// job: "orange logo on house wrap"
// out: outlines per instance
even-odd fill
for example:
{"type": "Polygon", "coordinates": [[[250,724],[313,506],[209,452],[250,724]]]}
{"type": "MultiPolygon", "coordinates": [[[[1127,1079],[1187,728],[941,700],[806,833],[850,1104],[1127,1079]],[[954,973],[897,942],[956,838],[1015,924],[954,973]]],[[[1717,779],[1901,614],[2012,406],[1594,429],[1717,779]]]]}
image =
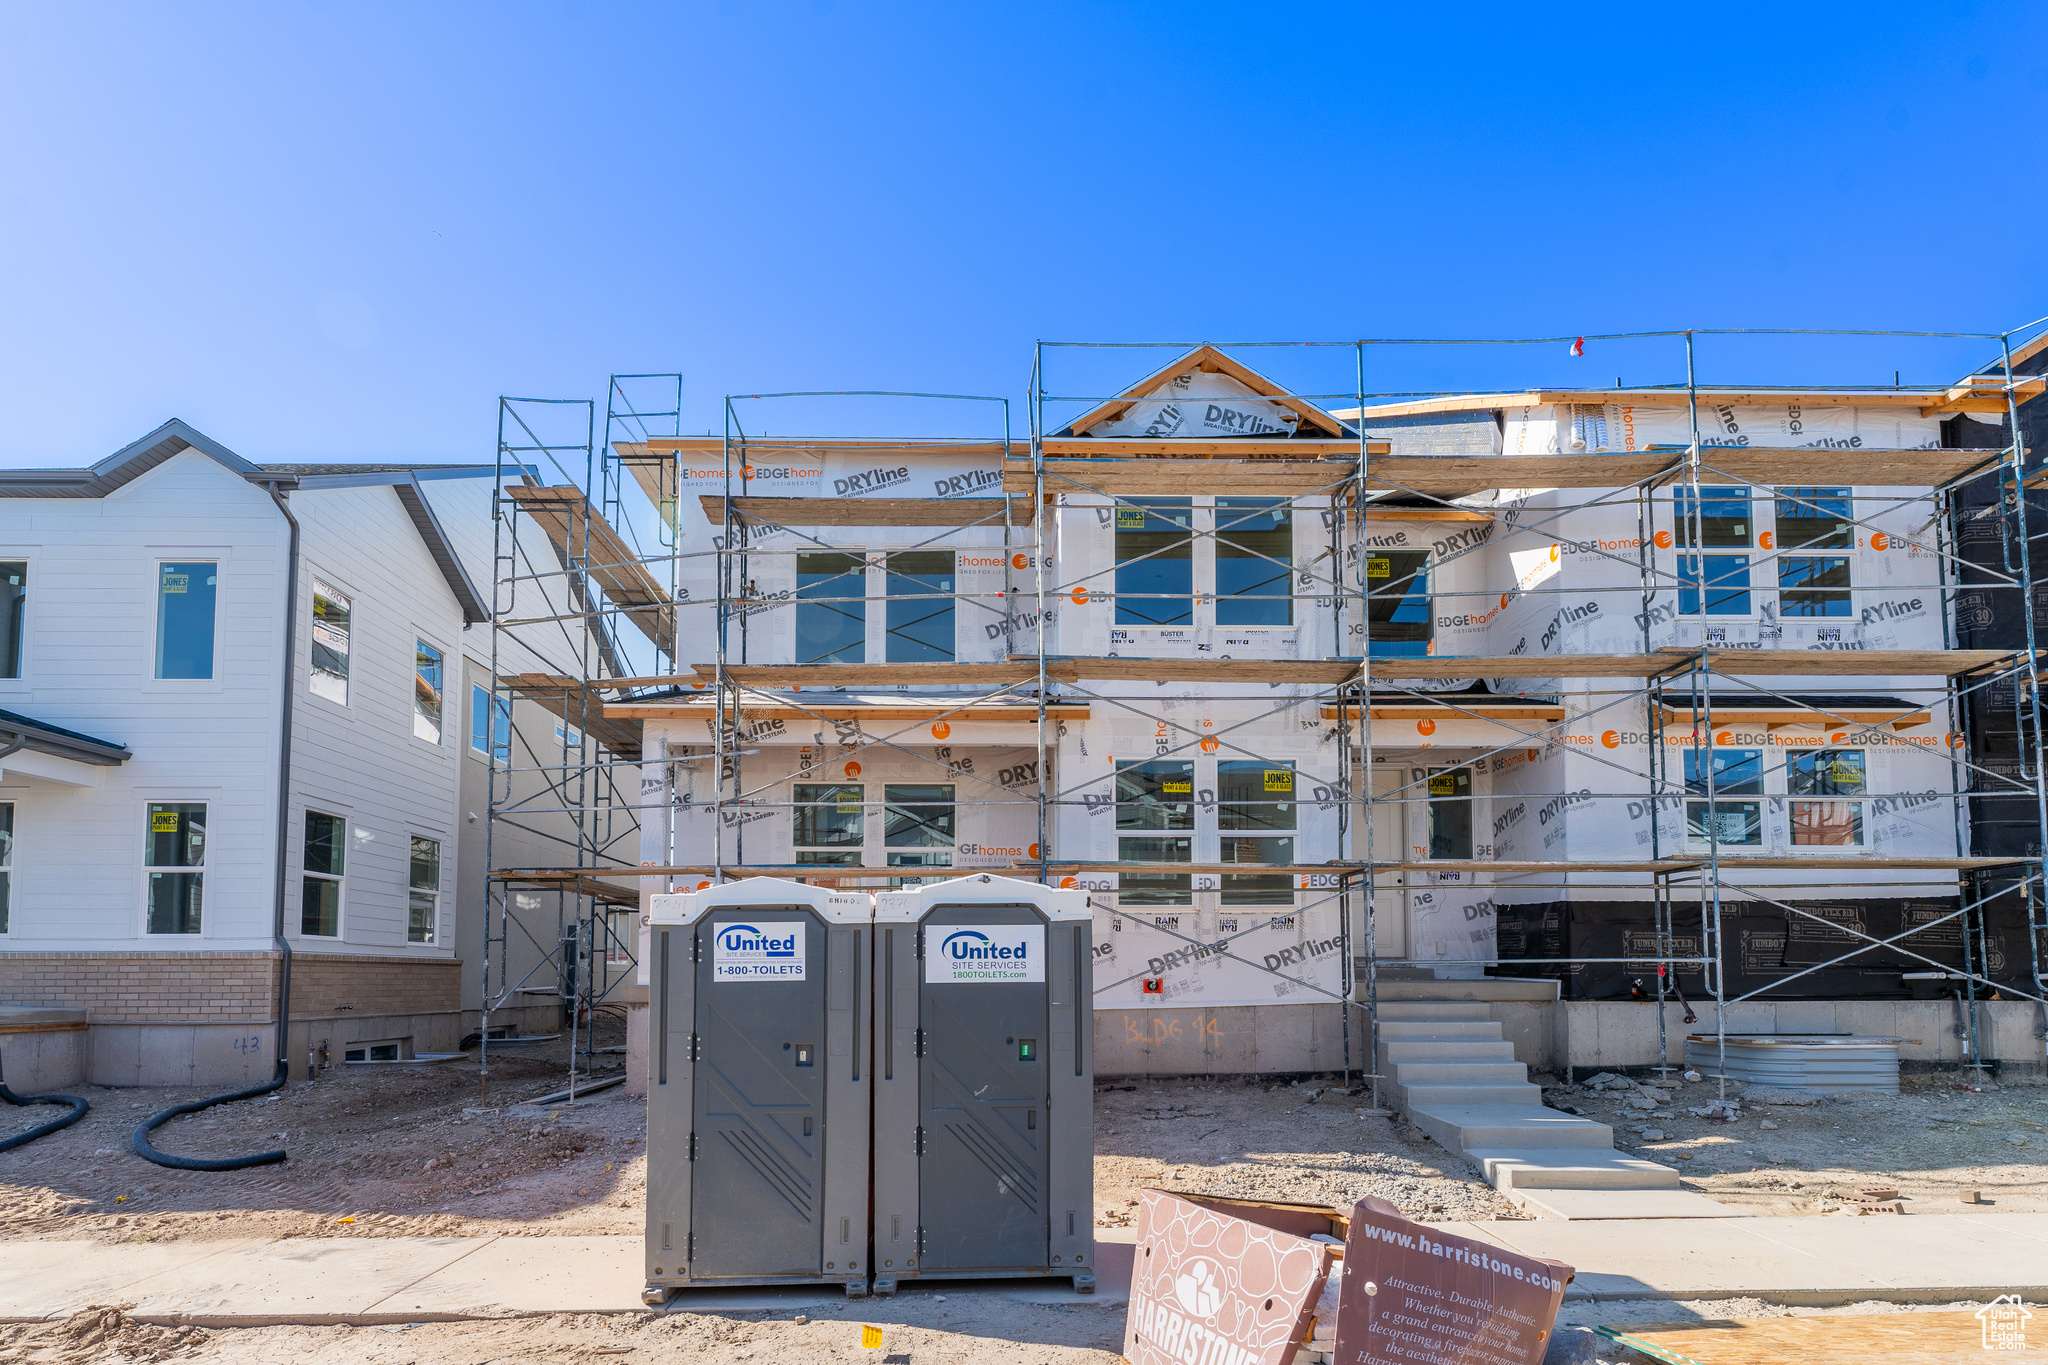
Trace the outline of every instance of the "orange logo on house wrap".
{"type": "Polygon", "coordinates": [[[1667,531],[1657,531],[1653,536],[1653,543],[1658,548],[1670,548],[1673,543],[1673,535],[1667,531]]]}
{"type": "Polygon", "coordinates": [[[1600,738],[1603,746],[1610,749],[1619,747],[1620,741],[1619,731],[1609,729],[1603,732],[1600,738]]]}
{"type": "Polygon", "coordinates": [[[1500,606],[1503,610],[1508,606],[1510,599],[1509,595],[1503,594],[1500,599],[1500,606]]]}
{"type": "Polygon", "coordinates": [[[930,731],[934,738],[942,740],[947,738],[950,734],[950,725],[944,721],[940,721],[933,724],[930,731]]]}
{"type": "Polygon", "coordinates": [[[862,770],[861,764],[856,761],[850,761],[844,765],[843,771],[845,776],[850,779],[859,777],[862,770]]]}
{"type": "Polygon", "coordinates": [[[1074,590],[1071,595],[1072,602],[1077,605],[1085,605],[1089,599],[1089,590],[1085,587],[1081,587],[1074,590]]]}
{"type": "Polygon", "coordinates": [[[1028,557],[1022,553],[1017,553],[1012,556],[1011,563],[1012,567],[1017,570],[1023,570],[1027,568],[1029,563],[1028,557]]]}
{"type": "Polygon", "coordinates": [[[1040,844],[1034,843],[1029,846],[1027,853],[1027,857],[1033,859],[1039,858],[1040,854],[1040,844]]]}
{"type": "Polygon", "coordinates": [[[1730,745],[1734,743],[1732,732],[1726,730],[1717,732],[1714,736],[1714,743],[1718,745],[1730,745]]]}
{"type": "Polygon", "coordinates": [[[1846,732],[1837,732],[1829,734],[1829,742],[1832,744],[1845,744],[1849,737],[1846,732]]]}
{"type": "Polygon", "coordinates": [[[1070,876],[1061,878],[1059,884],[1060,889],[1077,889],[1077,881],[1075,877],[1070,876]]]}
{"type": "Polygon", "coordinates": [[[1774,533],[1770,531],[1765,531],[1760,533],[1758,541],[1760,547],[1766,549],[1771,549],[1774,545],[1774,533]]]}
{"type": "Polygon", "coordinates": [[[1884,532],[1874,532],[1870,538],[1870,548],[1879,551],[1886,551],[1890,546],[1890,537],[1884,532]]]}
{"type": "Polygon", "coordinates": [[[1200,742],[1199,747],[1203,753],[1216,753],[1220,748],[1220,741],[1212,737],[1204,737],[1200,742]]]}
{"type": "Polygon", "coordinates": [[[1416,725],[1417,733],[1425,735],[1429,735],[1434,733],[1437,727],[1433,720],[1425,719],[1418,721],[1416,725]]]}

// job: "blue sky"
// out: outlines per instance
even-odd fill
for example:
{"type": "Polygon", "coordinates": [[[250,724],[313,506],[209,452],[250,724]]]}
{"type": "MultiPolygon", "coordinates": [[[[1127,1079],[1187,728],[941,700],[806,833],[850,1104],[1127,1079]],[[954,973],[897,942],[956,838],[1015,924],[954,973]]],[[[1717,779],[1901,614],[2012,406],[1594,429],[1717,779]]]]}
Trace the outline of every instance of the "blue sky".
{"type": "MultiPolygon", "coordinates": [[[[681,371],[687,430],[716,425],[725,393],[812,388],[917,389],[1023,397],[1035,340],[1210,340],[1540,336],[1716,326],[2004,330],[2048,312],[2040,156],[2030,141],[2048,91],[2048,5],[1933,4],[1641,6],[887,5],[819,1],[768,5],[15,4],[0,16],[0,464],[85,464],[176,414],[256,460],[491,458],[499,394],[600,398],[612,371],[681,371]]],[[[1372,349],[1373,392],[1488,384],[1671,382],[1684,372],[1674,343],[1590,347],[1372,349]]],[[[1746,382],[1941,382],[1990,358],[1985,342],[1703,341],[1703,378],[1746,382]]],[[[753,424],[779,436],[874,426],[988,432],[995,410],[898,411],[870,403],[825,410],[759,409],[753,424]]],[[[1159,354],[1062,351],[1049,378],[1056,392],[1095,393],[1151,368],[1159,354]]],[[[1352,387],[1351,351],[1245,354],[1305,393],[1352,387]]]]}

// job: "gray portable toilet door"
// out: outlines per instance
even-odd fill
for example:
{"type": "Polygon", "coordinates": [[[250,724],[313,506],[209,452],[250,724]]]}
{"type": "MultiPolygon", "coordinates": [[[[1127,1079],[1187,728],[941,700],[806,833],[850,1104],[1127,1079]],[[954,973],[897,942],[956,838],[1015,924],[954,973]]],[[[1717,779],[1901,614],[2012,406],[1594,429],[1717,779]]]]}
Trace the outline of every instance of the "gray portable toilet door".
{"type": "Polygon", "coordinates": [[[696,928],[695,1160],[692,1166],[692,1276],[814,1275],[822,1266],[825,1047],[826,930],[806,908],[737,907],[711,911],[696,928]]]}
{"type": "Polygon", "coordinates": [[[921,1026],[919,1220],[924,1237],[921,1264],[924,1270],[1041,1267],[1048,1261],[1048,1084],[1044,1049],[1049,1040],[1045,921],[1028,905],[939,904],[924,919],[919,1008],[921,1026]],[[1028,949],[1024,961],[975,955],[1009,950],[1020,943],[1028,949]]]}

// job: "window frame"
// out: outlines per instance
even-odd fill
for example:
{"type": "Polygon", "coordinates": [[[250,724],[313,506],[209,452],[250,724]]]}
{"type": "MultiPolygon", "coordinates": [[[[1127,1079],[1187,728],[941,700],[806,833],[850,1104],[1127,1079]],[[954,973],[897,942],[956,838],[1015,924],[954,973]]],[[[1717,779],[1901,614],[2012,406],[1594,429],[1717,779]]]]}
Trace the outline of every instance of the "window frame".
{"type": "Polygon", "coordinates": [[[1401,547],[1374,547],[1363,552],[1364,600],[1363,609],[1366,654],[1373,658],[1427,657],[1433,648],[1436,616],[1429,589],[1434,557],[1429,548],[1401,547]],[[1424,616],[1420,640],[1390,638],[1374,634],[1376,603],[1391,603],[1380,626],[1409,625],[1393,620],[1394,614],[1419,602],[1424,616]],[[1386,562],[1388,586],[1405,582],[1406,589],[1397,595],[1374,595],[1374,561],[1386,562]],[[1413,557],[1417,562],[1403,575],[1396,572],[1395,558],[1413,557]]]}
{"type": "Polygon", "coordinates": [[[867,806],[864,782],[844,780],[836,782],[791,782],[791,814],[790,834],[793,863],[800,866],[864,866],[867,840],[867,806]],[[799,842],[799,833],[805,808],[834,806],[833,814],[844,816],[850,813],[844,808],[851,804],[858,808],[853,818],[854,840],[839,842],[825,841],[799,842]],[[827,799],[814,796],[807,798],[798,794],[807,789],[830,789],[841,794],[827,799]],[[850,802],[844,794],[850,791],[858,795],[850,802]]]}
{"type": "MultiPolygon", "coordinates": [[[[868,662],[870,621],[867,573],[875,558],[859,547],[832,547],[799,551],[793,556],[791,598],[794,604],[792,662],[808,664],[856,664],[868,662]],[[821,611],[845,616],[858,623],[851,631],[851,639],[837,648],[807,657],[800,657],[805,647],[807,613],[821,611]],[[850,562],[847,566],[827,575],[813,588],[828,589],[816,597],[806,596],[804,560],[836,557],[850,562]],[[841,581],[850,586],[844,592],[837,586],[841,581]]],[[[845,633],[849,628],[842,626],[837,629],[845,633]]]]}
{"type": "Polygon", "coordinates": [[[1766,749],[1715,746],[1685,748],[1681,762],[1682,782],[1686,792],[1683,809],[1683,840],[1688,849],[1703,849],[1709,846],[1768,852],[1772,844],[1772,822],[1765,817],[1771,797],[1766,777],[1769,771],[1782,765],[1766,765],[1766,749]],[[1711,765],[1714,758],[1726,756],[1732,763],[1754,768],[1754,778],[1746,778],[1731,787],[1724,787],[1718,779],[1719,765],[1714,765],[1717,777],[1711,801],[1704,796],[1705,779],[1697,774],[1697,761],[1703,754],[1711,765]],[[1705,830],[1704,818],[1722,819],[1731,814],[1741,815],[1757,835],[1753,840],[1710,839],[1703,833],[1695,835],[1695,829],[1705,830]]]}
{"type": "Polygon", "coordinates": [[[1756,616],[1757,592],[1751,581],[1754,570],[1754,555],[1722,554],[1683,552],[1677,556],[1677,575],[1676,604],[1678,617],[1717,617],[1729,619],[1752,619],[1756,616]],[[1724,567],[1716,570],[1715,564],[1727,565],[1730,560],[1739,565],[1740,586],[1730,586],[1738,569],[1724,567]],[[1730,601],[1740,598],[1740,610],[1725,610],[1730,601]]]}
{"type": "Polygon", "coordinates": [[[193,800],[171,797],[162,799],[145,796],[141,804],[143,819],[143,852],[141,860],[140,937],[146,939],[173,940],[205,937],[204,884],[211,801],[205,799],[193,800]],[[201,807],[200,860],[195,864],[158,864],[151,861],[153,806],[201,807]],[[191,930],[154,931],[150,927],[150,880],[153,875],[176,875],[196,877],[199,905],[198,928],[191,930]]]}
{"type": "Polygon", "coordinates": [[[439,835],[408,831],[406,901],[407,908],[406,929],[408,946],[435,947],[441,945],[440,920],[445,872],[444,851],[447,841],[439,835]],[[422,842],[432,844],[434,851],[434,878],[432,887],[421,886],[416,880],[416,846],[422,842]],[[426,938],[415,937],[415,899],[422,896],[430,898],[430,928],[426,938]]]}
{"type": "Polygon", "coordinates": [[[0,938],[7,938],[12,933],[12,874],[15,869],[14,849],[18,811],[18,800],[0,798],[0,938]]]}
{"type": "Polygon", "coordinates": [[[1294,592],[1297,510],[1293,497],[1271,497],[1215,494],[1209,509],[1212,551],[1208,558],[1210,583],[1207,597],[1211,604],[1214,629],[1293,631],[1299,624],[1294,592]],[[1226,526],[1226,514],[1234,514],[1235,523],[1244,521],[1246,514],[1260,511],[1254,504],[1264,504],[1264,512],[1285,517],[1285,553],[1272,556],[1231,539],[1232,532],[1247,535],[1279,534],[1279,530],[1243,531],[1236,524],[1226,526]],[[1260,586],[1268,586],[1276,575],[1279,580],[1279,592],[1247,593],[1236,591],[1225,594],[1222,583],[1224,562],[1252,564],[1273,571],[1260,586]],[[1225,602],[1278,603],[1285,619],[1278,621],[1225,622],[1225,602]],[[1225,555],[1226,546],[1240,553],[1225,555]]]}
{"type": "Polygon", "coordinates": [[[28,691],[31,687],[31,673],[33,666],[34,594],[39,575],[39,556],[35,551],[25,550],[0,550],[0,566],[17,562],[23,565],[20,619],[16,627],[16,669],[12,676],[0,676],[0,692],[28,691]]]}
{"type": "Polygon", "coordinates": [[[1862,749],[1838,746],[1823,746],[1799,750],[1789,755],[1785,764],[1786,798],[1786,848],[1802,850],[1841,849],[1852,853],[1867,849],[1869,842],[1869,826],[1865,816],[1865,804],[1869,798],[1869,753],[1862,749]],[[1808,842],[1800,838],[1799,809],[1811,806],[1846,806],[1854,837],[1846,842],[1808,842]],[[1857,791],[1845,793],[1800,792],[1797,788],[1801,764],[1810,766],[1825,758],[1832,764],[1844,758],[1854,758],[1857,791]]]}
{"type": "Polygon", "coordinates": [[[348,815],[307,806],[301,812],[300,920],[297,937],[327,941],[339,941],[345,937],[347,896],[346,892],[347,870],[350,859],[350,823],[348,815]],[[309,931],[305,923],[305,891],[307,884],[315,881],[332,884],[334,888],[334,930],[330,935],[309,931]],[[334,847],[342,869],[338,872],[315,871],[309,865],[312,846],[312,823],[315,816],[335,822],[337,836],[334,847]]]}
{"type": "Polygon", "coordinates": [[[883,662],[955,662],[959,657],[958,608],[960,593],[959,553],[948,549],[920,549],[891,552],[874,557],[881,561],[874,568],[881,577],[881,655],[883,662]],[[944,594],[942,602],[929,593],[914,569],[896,569],[895,561],[913,556],[927,556],[946,559],[951,566],[944,576],[952,586],[944,594]],[[928,650],[936,648],[906,631],[942,616],[944,620],[943,634],[947,641],[942,659],[910,654],[909,645],[928,650]],[[898,623],[898,603],[908,612],[922,610],[923,614],[910,621],[898,623]],[[900,593],[896,589],[899,579],[917,589],[900,593]],[[899,643],[905,646],[903,654],[898,653],[899,643]]]}
{"type": "Polygon", "coordinates": [[[353,699],[352,672],[355,625],[355,604],[360,594],[338,586],[331,577],[316,571],[311,574],[312,586],[307,600],[308,622],[308,647],[307,694],[329,705],[347,710],[353,699]],[[340,700],[315,689],[315,677],[334,676],[315,667],[316,632],[323,629],[318,606],[323,599],[341,601],[349,623],[344,632],[343,653],[344,670],[340,676],[340,700]]]}
{"type": "MultiPolygon", "coordinates": [[[[1176,631],[1193,632],[1201,624],[1198,610],[1205,596],[1198,564],[1203,536],[1196,523],[1202,510],[1193,495],[1132,497],[1115,500],[1110,506],[1110,578],[1112,599],[1111,628],[1117,630],[1176,631]],[[1177,562],[1186,564],[1185,614],[1174,620],[1155,619],[1151,611],[1183,600],[1179,592],[1154,592],[1143,586],[1125,590],[1124,566],[1143,566],[1177,562]],[[1125,559],[1118,541],[1123,533],[1164,536],[1166,542],[1125,559]],[[1134,619],[1126,619],[1126,597],[1145,605],[1129,608],[1134,619]],[[1155,531],[1148,524],[1157,519],[1172,529],[1155,531]],[[1126,527],[1122,522],[1136,516],[1138,525],[1126,527]],[[1185,522],[1173,521],[1173,517],[1184,514],[1185,522]]],[[[1214,600],[1213,566],[1209,573],[1208,598],[1214,600]]],[[[1209,510],[1213,532],[1213,506],[1209,510]]]]}
{"type": "Polygon", "coordinates": [[[502,759],[508,765],[512,726],[512,697],[495,698],[491,689],[472,681],[468,752],[493,764],[502,759]],[[491,749],[477,745],[479,716],[488,718],[485,725],[491,749]],[[498,719],[502,719],[502,748],[500,742],[498,719]]]}
{"type": "Polygon", "coordinates": [[[415,656],[412,690],[411,735],[413,739],[436,750],[444,749],[448,736],[448,684],[450,669],[449,651],[432,641],[424,631],[414,630],[415,656]],[[430,740],[419,732],[422,721],[419,666],[419,657],[422,648],[434,652],[439,672],[439,714],[436,722],[436,736],[430,740]]]}
{"type": "Polygon", "coordinates": [[[150,656],[142,670],[145,686],[151,690],[189,692],[211,692],[223,690],[222,621],[229,556],[225,548],[156,546],[149,549],[151,571],[148,598],[151,622],[146,638],[150,648],[150,656]],[[160,674],[163,637],[163,565],[174,564],[213,564],[215,580],[208,675],[204,677],[165,677],[160,674]]]}

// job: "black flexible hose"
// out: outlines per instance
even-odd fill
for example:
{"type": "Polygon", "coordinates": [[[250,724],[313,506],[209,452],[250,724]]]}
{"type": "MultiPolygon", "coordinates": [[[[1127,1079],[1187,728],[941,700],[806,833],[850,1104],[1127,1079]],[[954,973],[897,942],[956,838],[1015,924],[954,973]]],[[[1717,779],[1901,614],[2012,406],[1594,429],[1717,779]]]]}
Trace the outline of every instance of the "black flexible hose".
{"type": "Polygon", "coordinates": [[[19,1134],[0,1140],[0,1152],[14,1150],[42,1137],[78,1122],[89,1112],[90,1106],[86,1100],[75,1096],[55,1094],[36,1096],[18,1096],[6,1087],[4,1079],[0,1079],[0,1100],[11,1106],[54,1105],[70,1105],[72,1112],[19,1134]]]}
{"type": "Polygon", "coordinates": [[[288,1078],[288,1063],[281,1059],[275,1077],[268,1083],[242,1091],[215,1096],[172,1107],[156,1114],[135,1128],[132,1138],[133,1149],[138,1156],[162,1166],[185,1170],[218,1171],[231,1170],[286,1161],[288,1154],[284,1149],[238,1157],[213,1159],[181,1157],[162,1152],[149,1143],[148,1136],[154,1129],[176,1117],[201,1111],[218,1104],[252,1098],[280,1089],[288,1078]]]}
{"type": "Polygon", "coordinates": [[[283,1162],[289,1155],[283,1150],[219,1159],[177,1157],[159,1150],[148,1141],[149,1133],[174,1118],[221,1104],[255,1097],[281,1089],[289,1079],[290,1000],[292,953],[284,932],[287,879],[285,859],[288,829],[295,679],[298,566],[300,555],[300,527],[274,482],[266,488],[289,527],[285,617],[283,635],[283,679],[275,852],[276,881],[273,914],[273,937],[279,952],[279,968],[276,1037],[277,1067],[273,1080],[263,1085],[168,1108],[138,1126],[131,1137],[134,1153],[158,1165],[184,1170],[222,1171],[283,1162]]]}

